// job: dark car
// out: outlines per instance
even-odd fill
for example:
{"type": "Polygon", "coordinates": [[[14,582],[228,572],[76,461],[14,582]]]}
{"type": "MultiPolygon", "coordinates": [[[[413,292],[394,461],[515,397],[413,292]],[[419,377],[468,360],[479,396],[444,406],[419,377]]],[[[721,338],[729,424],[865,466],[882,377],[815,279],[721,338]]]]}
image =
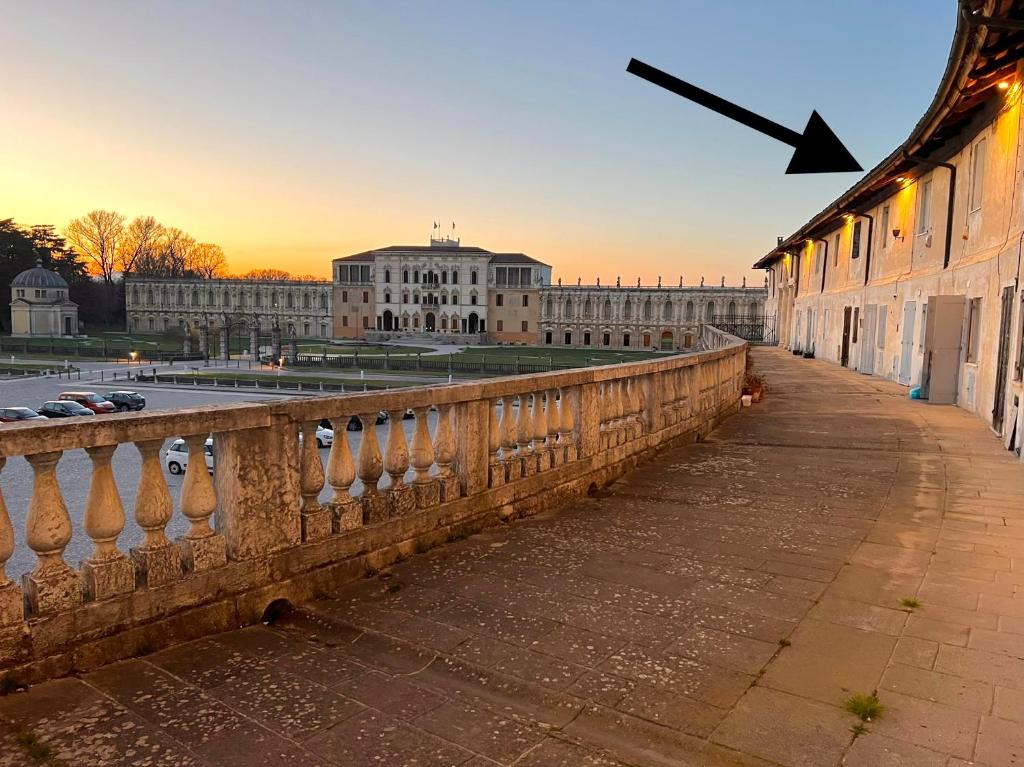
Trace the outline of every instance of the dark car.
{"type": "Polygon", "coordinates": [[[39,410],[39,414],[49,418],[61,418],[94,415],[94,411],[72,400],[66,400],[62,401],[51,401],[45,402],[39,410]]]}
{"type": "Polygon", "coordinates": [[[32,409],[24,407],[13,407],[11,408],[4,408],[0,409],[0,422],[13,422],[33,420],[45,420],[45,416],[41,415],[32,409]]]}
{"type": "MultiPolygon", "coordinates": [[[[347,431],[362,431],[362,423],[359,417],[355,415],[352,415],[347,425],[347,431]]],[[[380,425],[385,423],[390,419],[386,411],[379,411],[376,418],[376,424],[380,425]]]]}
{"type": "Polygon", "coordinates": [[[59,401],[73,401],[95,413],[102,414],[115,412],[115,405],[94,392],[82,391],[61,392],[58,398],[59,401]]]}
{"type": "Polygon", "coordinates": [[[105,395],[105,399],[114,404],[118,412],[139,411],[145,408],[146,404],[145,398],[137,392],[124,390],[110,391],[105,395]]]}

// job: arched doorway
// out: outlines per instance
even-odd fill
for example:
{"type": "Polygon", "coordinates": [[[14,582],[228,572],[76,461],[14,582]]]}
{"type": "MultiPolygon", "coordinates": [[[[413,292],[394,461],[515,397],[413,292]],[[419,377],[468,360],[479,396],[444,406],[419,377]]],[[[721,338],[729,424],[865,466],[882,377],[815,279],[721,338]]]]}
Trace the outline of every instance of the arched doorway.
{"type": "Polygon", "coordinates": [[[661,335],[660,344],[661,351],[671,351],[674,347],[674,342],[673,333],[670,331],[663,331],[661,335]]]}
{"type": "Polygon", "coordinates": [[[479,332],[479,317],[475,312],[471,312],[468,317],[468,333],[474,334],[479,332]]]}
{"type": "Polygon", "coordinates": [[[436,320],[435,316],[433,312],[427,312],[424,319],[424,330],[428,332],[434,332],[436,328],[436,320]]]}
{"type": "Polygon", "coordinates": [[[391,310],[385,310],[383,314],[383,330],[386,331],[397,330],[397,327],[394,322],[393,314],[391,310]]]}

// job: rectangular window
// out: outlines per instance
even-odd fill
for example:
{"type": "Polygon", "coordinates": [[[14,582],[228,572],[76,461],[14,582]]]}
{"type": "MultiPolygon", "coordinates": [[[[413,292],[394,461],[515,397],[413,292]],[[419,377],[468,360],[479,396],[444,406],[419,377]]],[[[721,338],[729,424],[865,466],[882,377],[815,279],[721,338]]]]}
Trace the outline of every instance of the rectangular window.
{"type": "Polygon", "coordinates": [[[625,347],[629,347],[630,345],[630,334],[626,332],[623,336],[623,346],[625,347]]]}
{"type": "Polygon", "coordinates": [[[931,196],[932,182],[930,179],[921,184],[920,188],[918,206],[918,219],[917,234],[924,234],[929,231],[931,224],[931,196]]]}
{"type": "Polygon", "coordinates": [[[590,346],[591,342],[591,333],[589,332],[585,332],[584,335],[584,345],[590,346]]]}
{"type": "Polygon", "coordinates": [[[564,337],[564,344],[567,345],[571,345],[572,341],[572,333],[570,332],[565,332],[564,337]]]}
{"type": "Polygon", "coordinates": [[[364,315],[362,318],[362,325],[363,329],[368,329],[369,327],[369,317],[364,315]]]}
{"type": "Polygon", "coordinates": [[[508,284],[507,275],[507,268],[503,267],[499,267],[495,269],[495,284],[498,286],[505,286],[508,284]]]}
{"type": "Polygon", "coordinates": [[[602,339],[603,345],[606,346],[610,346],[610,334],[608,333],[604,333],[602,339]]]}
{"type": "Polygon", "coordinates": [[[471,302],[470,300],[471,305],[477,305],[477,297],[474,293],[474,295],[471,295],[471,302]]]}
{"type": "Polygon", "coordinates": [[[882,248],[886,248],[888,245],[890,229],[890,205],[885,205],[882,210],[881,223],[881,232],[880,236],[882,248]]]}
{"type": "Polygon", "coordinates": [[[854,226],[853,231],[853,235],[851,249],[851,259],[858,259],[860,255],[860,248],[862,224],[862,221],[857,221],[854,226]]]}
{"type": "Polygon", "coordinates": [[[364,291],[362,300],[364,304],[369,302],[369,293],[366,291],[364,291]]]}
{"type": "Polygon", "coordinates": [[[833,247],[833,261],[834,267],[838,265],[839,252],[841,240],[841,236],[838,232],[834,238],[833,247]]]}
{"type": "Polygon", "coordinates": [[[367,266],[360,266],[360,281],[366,283],[371,282],[370,272],[370,268],[367,264],[367,266]]]}
{"type": "Polygon", "coordinates": [[[521,331],[525,333],[528,332],[528,321],[523,320],[521,324],[521,331]]]}
{"type": "Polygon", "coordinates": [[[985,167],[987,148],[987,139],[983,138],[974,145],[972,156],[970,202],[969,209],[972,213],[981,209],[983,199],[985,167]]]}
{"type": "Polygon", "coordinates": [[[526,308],[529,304],[529,296],[525,293],[522,297],[522,306],[526,308]]]}
{"type": "Polygon", "coordinates": [[[979,355],[981,316],[981,297],[970,299],[968,310],[967,339],[967,348],[966,361],[970,363],[977,363],[979,355]]]}
{"type": "Polygon", "coordinates": [[[501,320],[497,320],[496,323],[496,327],[497,331],[503,331],[503,321],[501,320]]]}
{"type": "Polygon", "coordinates": [[[545,334],[545,344],[551,345],[552,341],[552,332],[548,330],[545,334]]]}
{"type": "Polygon", "coordinates": [[[495,301],[496,299],[496,306],[501,307],[499,306],[503,306],[503,294],[496,294],[495,301]]]}

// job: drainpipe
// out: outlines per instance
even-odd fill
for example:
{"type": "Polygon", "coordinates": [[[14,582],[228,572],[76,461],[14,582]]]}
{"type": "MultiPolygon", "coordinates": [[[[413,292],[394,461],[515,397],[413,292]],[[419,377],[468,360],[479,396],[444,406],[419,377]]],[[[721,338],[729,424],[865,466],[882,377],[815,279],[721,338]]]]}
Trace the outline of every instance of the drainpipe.
{"type": "Polygon", "coordinates": [[[904,152],[904,158],[908,161],[933,168],[938,167],[946,168],[950,173],[950,179],[947,206],[947,215],[943,269],[948,268],[951,256],[954,206],[956,186],[957,170],[955,165],[949,163],[932,161],[918,156],[914,156],[904,152]]]}

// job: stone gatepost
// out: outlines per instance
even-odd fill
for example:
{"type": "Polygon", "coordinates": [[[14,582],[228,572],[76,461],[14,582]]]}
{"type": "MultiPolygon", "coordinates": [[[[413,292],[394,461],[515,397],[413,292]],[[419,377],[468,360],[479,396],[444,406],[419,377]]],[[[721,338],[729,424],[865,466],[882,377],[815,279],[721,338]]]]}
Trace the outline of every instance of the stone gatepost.
{"type": "Polygon", "coordinates": [[[258,325],[255,324],[250,327],[249,334],[250,353],[253,360],[259,359],[259,330],[258,325]]]}
{"type": "Polygon", "coordinates": [[[298,345],[297,338],[293,335],[289,338],[288,345],[288,354],[287,356],[288,364],[293,365],[296,363],[298,354],[298,345]]]}
{"type": "Polygon", "coordinates": [[[273,360],[276,365],[281,358],[282,346],[282,338],[280,328],[275,324],[272,330],[271,341],[273,360]]]}
{"type": "Polygon", "coordinates": [[[191,330],[186,326],[183,339],[183,352],[186,356],[190,356],[192,353],[192,339],[191,330]]]}
{"type": "Polygon", "coordinates": [[[219,357],[222,362],[226,362],[230,360],[229,337],[229,330],[227,325],[223,325],[220,330],[220,352],[219,357]]]}
{"type": "Polygon", "coordinates": [[[199,353],[204,359],[208,359],[208,340],[209,326],[205,323],[201,328],[199,339],[199,353]]]}

